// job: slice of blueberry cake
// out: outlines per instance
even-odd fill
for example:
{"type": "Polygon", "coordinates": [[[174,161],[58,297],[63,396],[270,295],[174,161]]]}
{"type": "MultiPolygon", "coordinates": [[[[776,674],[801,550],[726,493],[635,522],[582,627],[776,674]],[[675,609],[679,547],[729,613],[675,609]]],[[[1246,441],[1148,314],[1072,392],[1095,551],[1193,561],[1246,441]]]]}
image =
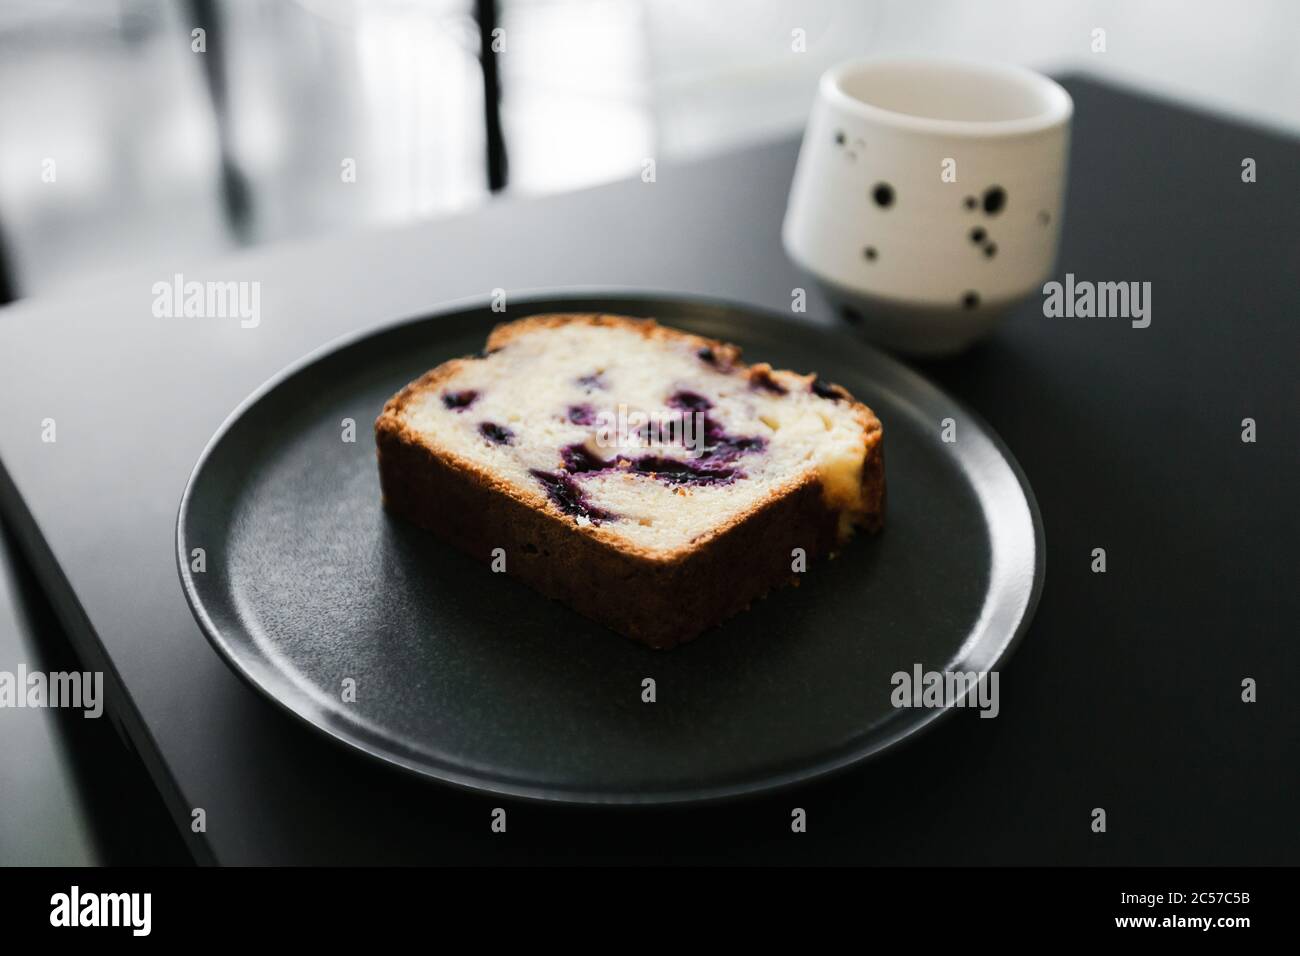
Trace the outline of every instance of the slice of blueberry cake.
{"type": "Polygon", "coordinates": [[[481,356],[447,361],[389,400],[376,424],[381,485],[387,508],[484,560],[504,559],[506,569],[541,591],[621,633],[659,648],[673,646],[741,610],[772,587],[794,580],[800,561],[835,551],[858,527],[874,532],[882,523],[884,498],[882,428],[874,413],[840,387],[807,375],[741,363],[739,348],[637,319],[595,313],[532,316],[495,328],[481,356]]]}

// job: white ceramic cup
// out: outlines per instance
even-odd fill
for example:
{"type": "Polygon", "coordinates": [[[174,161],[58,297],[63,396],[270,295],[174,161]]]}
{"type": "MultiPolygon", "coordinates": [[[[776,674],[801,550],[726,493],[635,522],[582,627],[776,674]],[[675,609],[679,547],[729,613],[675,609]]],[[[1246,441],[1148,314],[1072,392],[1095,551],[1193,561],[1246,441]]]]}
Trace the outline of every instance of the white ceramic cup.
{"type": "Polygon", "coordinates": [[[822,78],[799,156],[783,228],[783,243],[790,257],[819,280],[845,316],[881,345],[912,355],[935,356],[957,353],[993,328],[1009,306],[1036,290],[1053,269],[1064,196],[1072,100],[1063,88],[1045,76],[1019,66],[924,58],[887,58],[847,63],[828,70],[822,78]]]}

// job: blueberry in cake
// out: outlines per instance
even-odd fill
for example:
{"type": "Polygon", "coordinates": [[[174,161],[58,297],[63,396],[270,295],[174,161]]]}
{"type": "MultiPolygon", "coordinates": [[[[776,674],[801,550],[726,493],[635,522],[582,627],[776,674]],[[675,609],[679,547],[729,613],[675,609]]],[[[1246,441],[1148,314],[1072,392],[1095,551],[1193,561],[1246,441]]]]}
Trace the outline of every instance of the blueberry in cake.
{"type": "Polygon", "coordinates": [[[672,647],[743,609],[771,588],[792,581],[798,551],[808,559],[833,553],[859,528],[875,532],[882,524],[884,499],[882,428],[874,414],[842,388],[808,375],[741,363],[739,348],[643,320],[603,314],[552,314],[529,317],[496,327],[479,357],[449,360],[406,387],[388,402],[375,424],[381,485],[387,508],[486,562],[503,548],[508,572],[591,618],[655,648],[672,647]]]}

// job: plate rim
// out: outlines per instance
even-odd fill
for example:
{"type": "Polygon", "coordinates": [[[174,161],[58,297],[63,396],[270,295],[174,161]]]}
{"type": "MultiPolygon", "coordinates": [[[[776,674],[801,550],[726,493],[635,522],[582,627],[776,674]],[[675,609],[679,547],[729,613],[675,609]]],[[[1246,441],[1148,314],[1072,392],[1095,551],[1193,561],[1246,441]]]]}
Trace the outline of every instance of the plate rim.
{"type": "MultiPolygon", "coordinates": [[[[805,766],[735,782],[661,791],[570,791],[547,785],[518,785],[469,770],[448,773],[372,745],[358,732],[348,732],[290,706],[277,690],[251,671],[207,612],[189,566],[186,531],[196,485],[205,466],[245,414],[270,393],[316,363],[363,342],[409,326],[491,308],[493,296],[483,294],[442,301],[425,310],[334,337],[281,368],[237,404],[208,439],[189,474],[177,508],[175,559],[185,601],[205,638],[225,664],[251,689],[306,727],[383,766],[468,793],[492,795],[557,806],[676,806],[717,803],[785,790],[835,776],[924,735],[955,710],[962,709],[972,686],[960,699],[939,708],[925,708],[917,722],[905,724],[847,752],[814,760],[805,766]]],[[[772,328],[786,326],[870,353],[910,383],[941,394],[955,410],[975,423],[1010,469],[1029,512],[1034,551],[1033,574],[1028,598],[1013,633],[988,667],[988,673],[1000,669],[1018,647],[1033,621],[1046,579],[1046,536],[1037,499],[1019,462],[996,431],[978,414],[903,362],[860,338],[826,325],[794,321],[766,307],[727,298],[689,293],[612,286],[580,286],[561,288],[529,288],[512,294],[500,321],[510,321],[516,310],[563,302],[590,301],[595,312],[602,301],[622,300],[711,309],[756,319],[772,328]]]]}

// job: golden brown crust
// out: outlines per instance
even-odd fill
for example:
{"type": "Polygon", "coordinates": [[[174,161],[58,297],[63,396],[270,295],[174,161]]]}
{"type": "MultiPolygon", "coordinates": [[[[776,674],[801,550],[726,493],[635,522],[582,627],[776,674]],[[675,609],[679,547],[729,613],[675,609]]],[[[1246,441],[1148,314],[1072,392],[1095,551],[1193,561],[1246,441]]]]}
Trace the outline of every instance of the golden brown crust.
{"type": "MultiPolygon", "coordinates": [[[[386,507],[485,562],[494,548],[505,548],[508,570],[545,594],[618,631],[657,648],[670,647],[733,615],[772,588],[795,579],[790,566],[792,549],[801,547],[810,559],[831,552],[840,544],[840,514],[826,505],[816,473],[805,473],[775,489],[752,507],[671,553],[638,548],[602,525],[579,525],[556,509],[540,491],[519,488],[448,449],[435,447],[405,423],[403,411],[416,396],[450,381],[468,359],[452,359],[418,378],[389,399],[375,424],[381,483],[386,507]]],[[[529,317],[495,327],[487,341],[488,352],[505,347],[520,334],[576,322],[629,328],[650,339],[690,342],[697,349],[709,349],[720,366],[744,374],[774,375],[783,383],[811,385],[815,376],[742,365],[737,346],[661,326],[652,320],[600,314],[551,314],[529,317]]],[[[863,513],[853,515],[855,524],[869,531],[879,530],[883,518],[884,490],[882,431],[874,412],[835,385],[864,430],[863,513]]]]}

